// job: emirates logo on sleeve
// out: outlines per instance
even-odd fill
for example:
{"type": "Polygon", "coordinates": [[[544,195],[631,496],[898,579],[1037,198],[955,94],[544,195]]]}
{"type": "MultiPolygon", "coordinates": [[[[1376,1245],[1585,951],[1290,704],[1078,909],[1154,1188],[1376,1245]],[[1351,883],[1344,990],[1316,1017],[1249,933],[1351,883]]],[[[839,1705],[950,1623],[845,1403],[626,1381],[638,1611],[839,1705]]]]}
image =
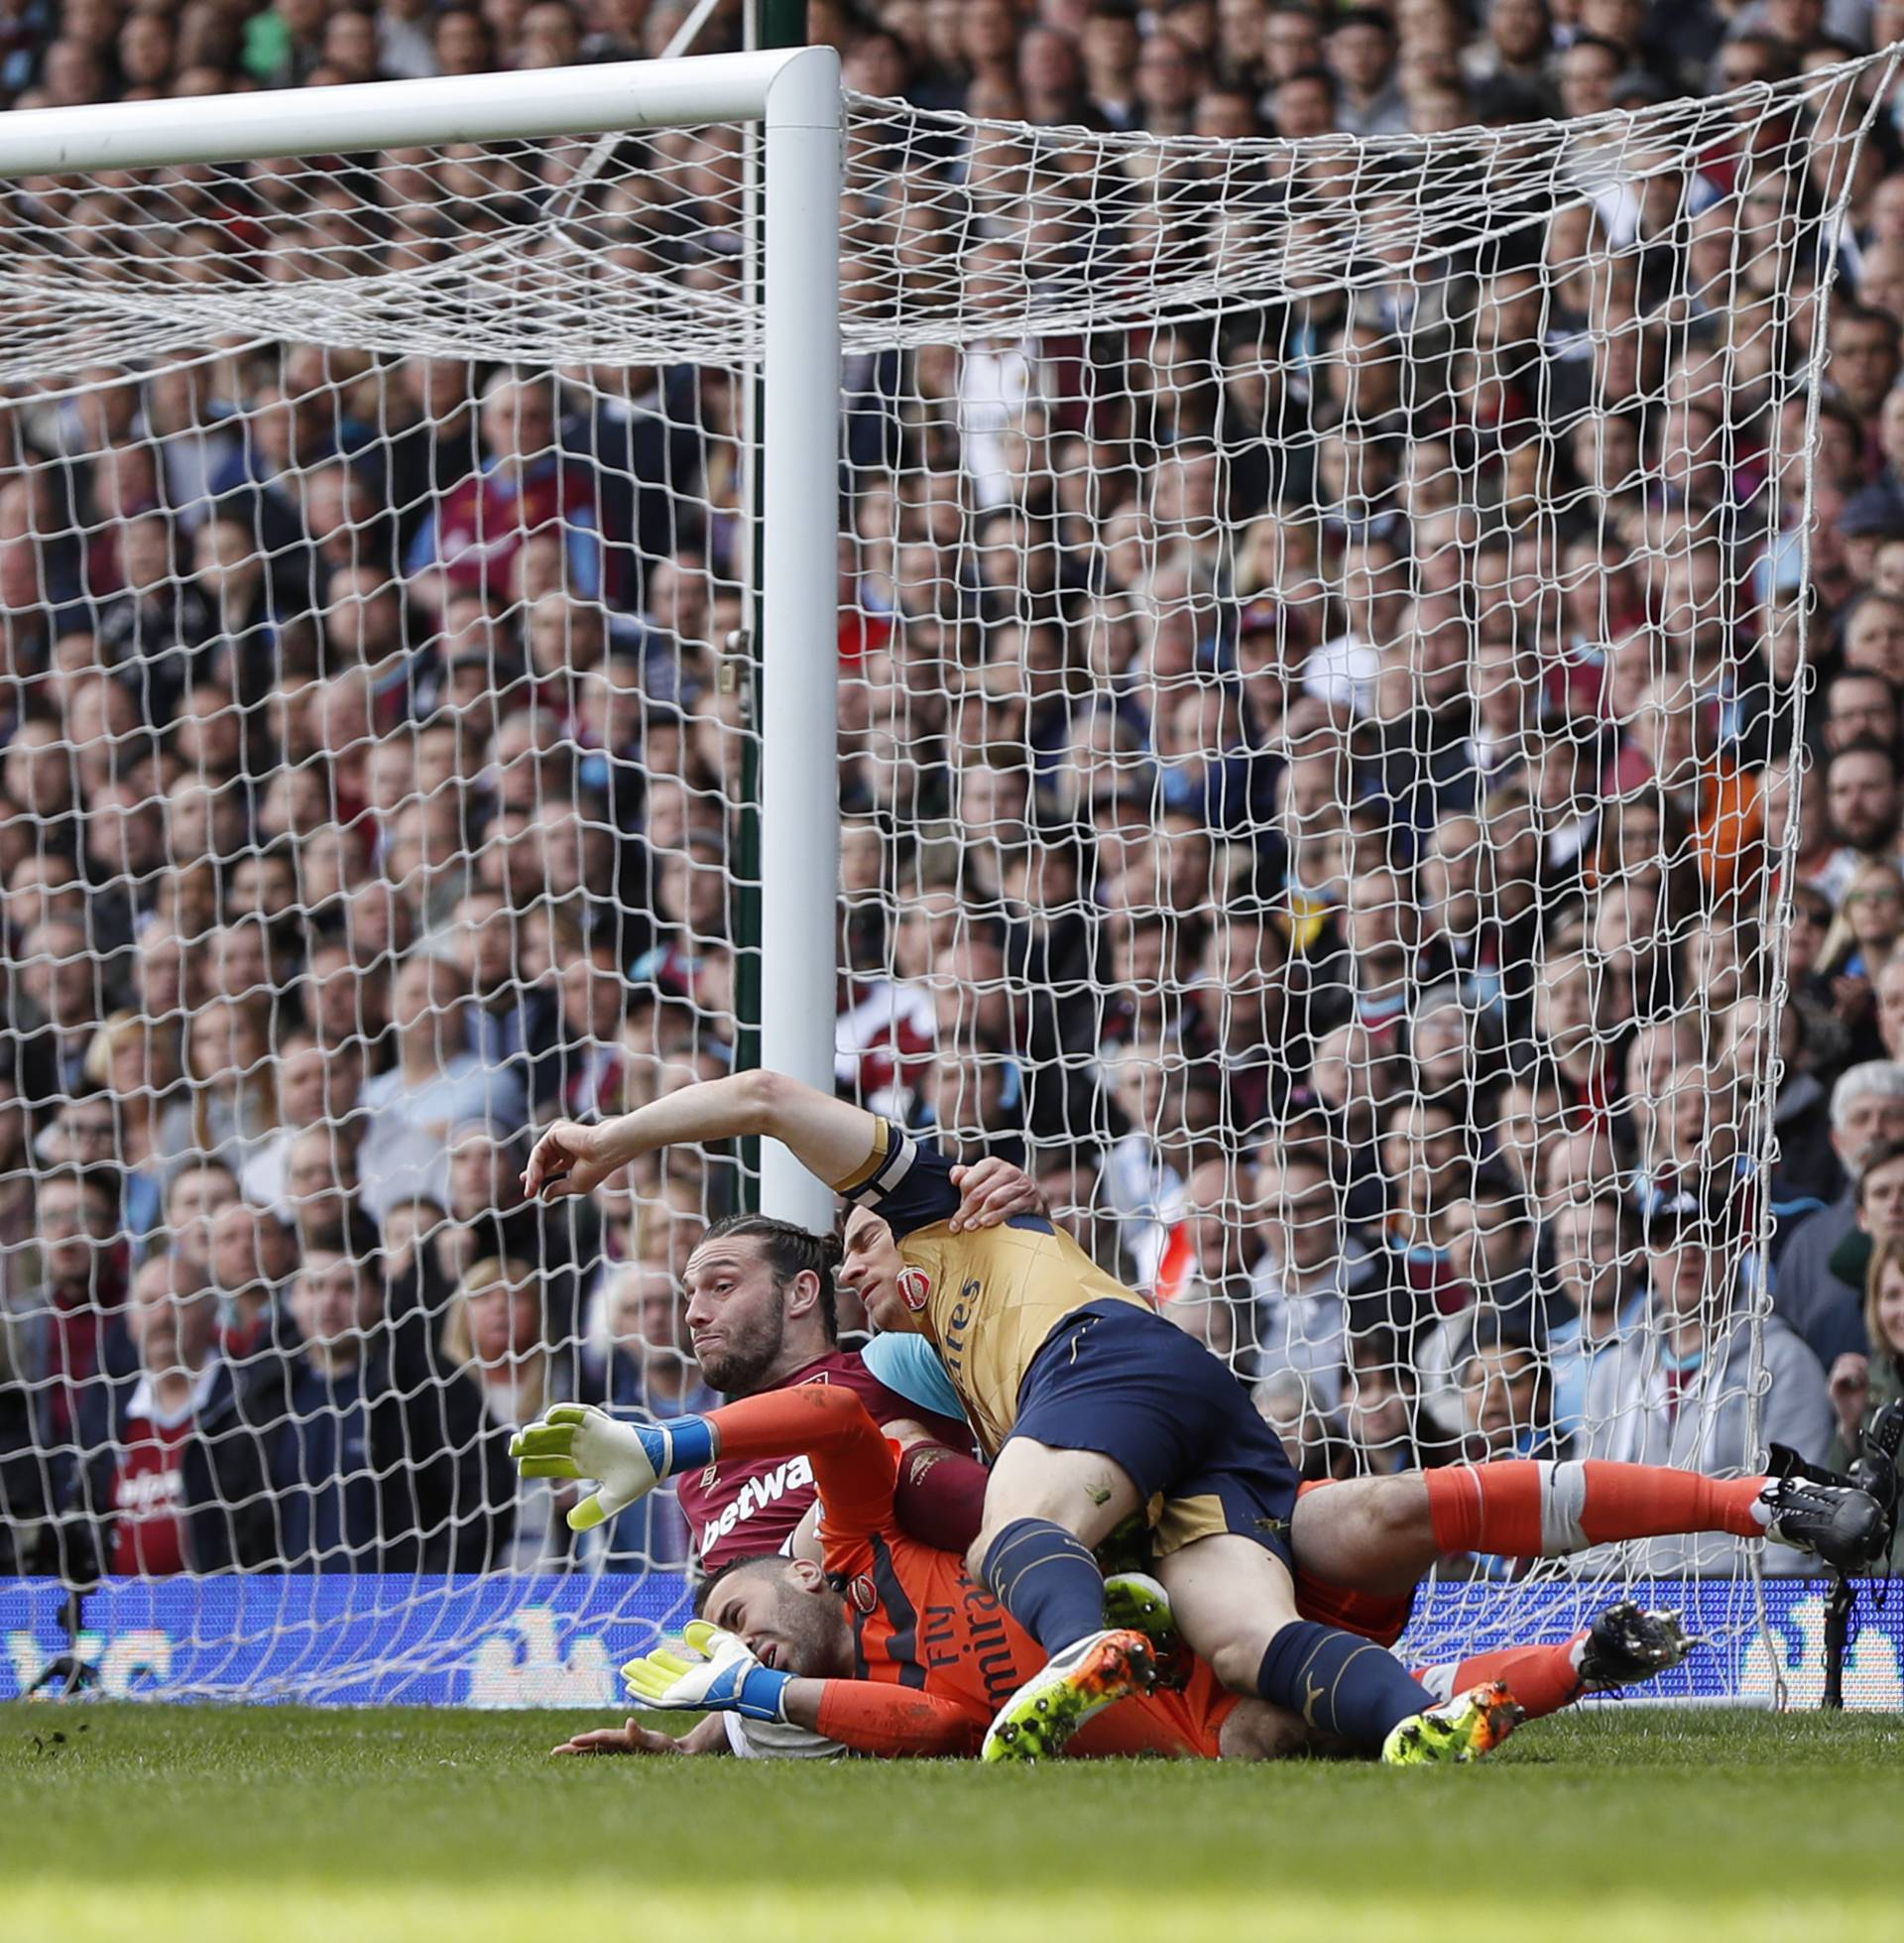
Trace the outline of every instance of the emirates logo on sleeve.
{"type": "Polygon", "coordinates": [[[929,1299],[931,1283],[928,1276],[921,1271],[915,1268],[906,1268],[901,1271],[897,1278],[898,1291],[909,1310],[915,1313],[925,1310],[929,1299]]]}

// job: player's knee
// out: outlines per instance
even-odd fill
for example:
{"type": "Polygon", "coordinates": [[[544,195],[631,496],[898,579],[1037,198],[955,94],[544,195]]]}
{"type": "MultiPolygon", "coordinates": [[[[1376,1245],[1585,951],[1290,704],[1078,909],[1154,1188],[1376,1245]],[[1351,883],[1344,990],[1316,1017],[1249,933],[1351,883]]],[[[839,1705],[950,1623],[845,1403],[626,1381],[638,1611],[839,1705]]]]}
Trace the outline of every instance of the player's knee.
{"type": "Polygon", "coordinates": [[[1228,1691],[1252,1696],[1258,1692],[1258,1677],[1271,1635],[1257,1633],[1252,1630],[1217,1643],[1205,1653],[1219,1681],[1228,1691]]]}
{"type": "Polygon", "coordinates": [[[966,1553],[967,1570],[976,1582],[984,1583],[986,1561],[996,1541],[1007,1529],[1023,1518],[1037,1515],[1026,1513],[1013,1504],[993,1502],[993,1495],[989,1493],[981,1509],[980,1526],[966,1553]]]}
{"type": "Polygon", "coordinates": [[[1424,1535],[1432,1545],[1432,1522],[1427,1486],[1421,1473],[1411,1472],[1370,1481],[1372,1487],[1365,1502],[1364,1511],[1370,1523],[1373,1540],[1392,1549],[1403,1548],[1424,1535]]]}

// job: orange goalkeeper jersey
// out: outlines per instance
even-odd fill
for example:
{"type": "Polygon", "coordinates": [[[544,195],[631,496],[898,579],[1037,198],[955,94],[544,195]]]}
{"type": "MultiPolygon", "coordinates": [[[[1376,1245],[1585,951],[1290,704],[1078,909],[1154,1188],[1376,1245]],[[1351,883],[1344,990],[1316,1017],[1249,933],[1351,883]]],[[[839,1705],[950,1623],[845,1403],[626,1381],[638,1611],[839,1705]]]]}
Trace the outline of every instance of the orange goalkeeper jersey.
{"type": "MultiPolygon", "coordinates": [[[[855,1677],[828,1682],[819,1730],[847,1745],[888,1753],[974,1754],[1002,1704],[1045,1663],[1046,1654],[985,1588],[971,1580],[959,1555],[923,1544],[905,1534],[895,1515],[896,1453],[852,1393],[828,1387],[809,1387],[752,1397],[713,1411],[724,1457],[807,1454],[817,1486],[824,1568],[844,1597],[854,1636],[855,1677]]],[[[1199,1660],[1185,1689],[1127,1700],[1098,1715],[1073,1741],[1070,1752],[1082,1754],[1161,1753],[1215,1758],[1220,1724],[1235,1703],[1199,1660]]]]}

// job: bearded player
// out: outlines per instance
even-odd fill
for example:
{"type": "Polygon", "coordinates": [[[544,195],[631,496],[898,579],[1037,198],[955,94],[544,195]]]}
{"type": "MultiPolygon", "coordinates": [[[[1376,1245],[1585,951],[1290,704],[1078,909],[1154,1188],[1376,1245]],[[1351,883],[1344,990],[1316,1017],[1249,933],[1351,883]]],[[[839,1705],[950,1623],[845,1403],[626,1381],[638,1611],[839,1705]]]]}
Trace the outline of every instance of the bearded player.
{"type": "MultiPolygon", "coordinates": [[[[842,1283],[858,1292],[879,1328],[922,1332],[939,1353],[990,1465],[972,1572],[1040,1647],[1045,1664],[998,1709],[982,1753],[993,1760],[1054,1753],[1092,1713],[1151,1684],[1151,1648],[1139,1632],[1107,1624],[1105,1583],[1092,1549],[1131,1514],[1150,1509],[1156,1569],[1185,1639],[1227,1689],[1302,1714],[1322,1736],[1395,1764],[1476,1758],[1512,1725],[1499,1693],[1486,1688],[1437,1706],[1396,1660],[1365,1638],[1297,1616],[1288,1543],[1299,1482],[1281,1443],[1220,1360],[1099,1270],[1049,1219],[1020,1215],[1000,1228],[956,1233],[947,1223],[959,1203],[947,1157],[881,1118],[774,1073],[757,1071],[692,1085],[599,1127],[559,1122],[539,1139],[524,1177],[528,1193],[589,1192],[619,1166],[666,1146],[762,1135],[780,1140],[809,1170],[861,1205],[848,1226],[842,1283]]],[[[601,1518],[618,1509],[619,1485],[587,1502],[601,1518]]],[[[668,1451],[670,1470],[694,1469],[693,1454],[668,1451]]]]}
{"type": "MultiPolygon", "coordinates": [[[[923,1440],[956,1453],[971,1450],[971,1438],[961,1414],[945,1412],[910,1384],[900,1343],[879,1338],[860,1351],[838,1342],[835,1278],[838,1243],[771,1217],[741,1214],[711,1224],[692,1251],[682,1272],[686,1323],[696,1363],[708,1383],[729,1400],[810,1384],[839,1388],[859,1397],[876,1423],[903,1442],[923,1440]]],[[[701,1568],[711,1574],[736,1558],[779,1550],[814,1501],[813,1480],[798,1451],[770,1453],[783,1463],[729,1461],[677,1473],[674,1485],[701,1568]]]]}

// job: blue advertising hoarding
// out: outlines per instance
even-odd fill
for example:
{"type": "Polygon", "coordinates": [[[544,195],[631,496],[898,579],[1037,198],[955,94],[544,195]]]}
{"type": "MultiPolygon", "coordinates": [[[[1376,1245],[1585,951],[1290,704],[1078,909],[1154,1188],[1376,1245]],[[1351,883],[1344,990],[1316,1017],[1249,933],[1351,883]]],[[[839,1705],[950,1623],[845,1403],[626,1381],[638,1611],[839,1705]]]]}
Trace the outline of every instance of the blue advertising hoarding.
{"type": "MultiPolygon", "coordinates": [[[[80,1655],[96,1667],[106,1696],[355,1704],[619,1709],[617,1666],[688,1617],[686,1587],[674,1574],[641,1577],[565,1576],[464,1578],[245,1576],[210,1580],[105,1581],[84,1600],[80,1655]]],[[[1642,1602],[1683,1611],[1690,1630],[1714,1640],[1675,1672],[1638,1690],[1649,1699],[1774,1705],[1813,1706],[1822,1694],[1826,1585],[1779,1578],[1763,1586],[1768,1632],[1756,1628],[1750,1587],[1731,1581],[1644,1583],[1631,1589],[1642,1602]]],[[[1606,1587],[1557,1582],[1495,1597],[1473,1585],[1430,1586],[1417,1598],[1416,1633],[1476,1650],[1567,1635],[1612,1597],[1606,1587]]],[[[0,1701],[23,1696],[66,1646],[62,1587],[53,1579],[0,1579],[0,1701]]],[[[1846,1667],[1845,1700],[1850,1708],[1895,1710],[1904,1704],[1904,1581],[1864,1585],[1846,1667]]]]}

